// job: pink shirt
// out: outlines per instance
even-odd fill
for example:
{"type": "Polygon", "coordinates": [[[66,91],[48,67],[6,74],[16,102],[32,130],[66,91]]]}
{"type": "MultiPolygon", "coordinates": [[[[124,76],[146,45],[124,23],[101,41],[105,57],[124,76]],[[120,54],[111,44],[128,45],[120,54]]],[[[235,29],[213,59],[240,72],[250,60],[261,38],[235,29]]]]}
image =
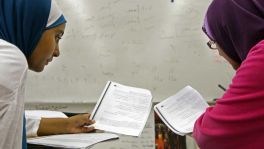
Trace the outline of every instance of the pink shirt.
{"type": "Polygon", "coordinates": [[[216,105],[213,107],[209,107],[206,111],[196,122],[194,128],[193,135],[197,143],[201,149],[264,149],[264,39],[252,48],[236,73],[228,89],[225,93],[222,98],[218,99],[216,105]]]}

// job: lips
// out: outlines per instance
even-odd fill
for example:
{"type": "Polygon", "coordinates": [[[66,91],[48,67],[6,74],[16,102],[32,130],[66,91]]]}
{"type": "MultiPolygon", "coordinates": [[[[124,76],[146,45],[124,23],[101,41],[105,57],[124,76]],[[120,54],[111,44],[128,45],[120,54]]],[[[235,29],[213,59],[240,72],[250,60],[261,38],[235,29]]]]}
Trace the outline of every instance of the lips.
{"type": "Polygon", "coordinates": [[[51,58],[46,61],[51,62],[53,58],[51,58]]]}
{"type": "Polygon", "coordinates": [[[46,62],[46,66],[49,62],[51,62],[53,58],[49,58],[46,62]]]}

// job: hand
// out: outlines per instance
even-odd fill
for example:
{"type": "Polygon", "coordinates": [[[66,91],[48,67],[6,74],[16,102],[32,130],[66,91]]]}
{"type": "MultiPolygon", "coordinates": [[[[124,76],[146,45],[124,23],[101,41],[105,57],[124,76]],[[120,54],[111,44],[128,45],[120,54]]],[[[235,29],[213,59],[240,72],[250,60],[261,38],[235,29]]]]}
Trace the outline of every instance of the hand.
{"type": "Polygon", "coordinates": [[[94,127],[86,127],[88,126],[95,123],[95,121],[89,120],[90,114],[81,114],[79,115],[74,116],[67,118],[42,118],[40,122],[39,127],[37,132],[38,136],[52,135],[59,134],[80,133],[85,133],[90,132],[94,130],[94,127]]]}
{"type": "Polygon", "coordinates": [[[90,114],[82,114],[74,116],[68,118],[67,120],[68,120],[66,128],[67,133],[85,133],[90,132],[94,130],[94,127],[90,127],[88,126],[95,123],[95,121],[93,120],[89,120],[90,114]]]}
{"type": "Polygon", "coordinates": [[[216,103],[217,102],[213,100],[211,101],[207,101],[208,105],[210,106],[214,106],[216,103]]]}

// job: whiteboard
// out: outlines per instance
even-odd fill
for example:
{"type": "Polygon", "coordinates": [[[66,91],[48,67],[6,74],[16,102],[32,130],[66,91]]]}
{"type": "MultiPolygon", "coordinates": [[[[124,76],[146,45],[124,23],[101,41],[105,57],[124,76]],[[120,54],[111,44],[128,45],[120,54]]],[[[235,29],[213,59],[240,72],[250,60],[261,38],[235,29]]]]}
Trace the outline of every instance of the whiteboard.
{"type": "Polygon", "coordinates": [[[170,0],[63,0],[57,0],[58,3],[68,21],[65,34],[60,44],[61,54],[59,58],[55,58],[52,63],[47,66],[43,72],[39,73],[29,72],[27,81],[26,92],[26,102],[81,103],[89,103],[97,101],[104,87],[108,80],[114,81],[126,85],[149,89],[153,95],[153,101],[160,101],[174,94],[186,85],[190,85],[201,93],[206,100],[210,100],[219,97],[224,93],[216,85],[221,84],[227,87],[234,73],[229,64],[222,59],[216,52],[211,50],[206,46],[207,38],[202,32],[201,28],[205,12],[211,0],[175,0],[173,4],[170,0]]]}

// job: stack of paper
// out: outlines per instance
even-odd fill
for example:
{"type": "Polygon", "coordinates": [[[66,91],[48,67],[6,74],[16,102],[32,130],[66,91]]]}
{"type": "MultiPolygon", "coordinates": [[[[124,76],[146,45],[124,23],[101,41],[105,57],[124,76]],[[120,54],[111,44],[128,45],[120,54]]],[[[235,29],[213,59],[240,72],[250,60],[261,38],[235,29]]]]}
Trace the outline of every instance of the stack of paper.
{"type": "MultiPolygon", "coordinates": [[[[31,144],[48,146],[52,147],[67,148],[85,148],[90,147],[90,146],[100,142],[112,139],[118,139],[118,136],[114,134],[106,133],[85,133],[81,134],[72,134],[56,135],[40,137],[30,138],[27,139],[27,143],[31,144]]],[[[67,118],[67,116],[62,112],[58,111],[38,110],[26,110],[25,113],[26,117],[34,118],[43,118],[41,117],[50,118],[67,118]]]]}
{"type": "Polygon", "coordinates": [[[141,134],[146,123],[151,110],[152,104],[152,96],[149,90],[122,85],[114,82],[109,81],[106,86],[104,90],[91,115],[91,119],[95,120],[97,122],[94,124],[94,128],[103,130],[127,135],[138,136],[141,134]]]}
{"type": "Polygon", "coordinates": [[[43,118],[41,117],[48,118],[69,118],[62,112],[58,111],[42,110],[25,110],[25,116],[29,118],[43,118]]]}
{"type": "Polygon", "coordinates": [[[99,142],[100,142],[112,139],[117,139],[118,137],[118,136],[114,134],[104,133],[84,133],[82,134],[71,134],[57,135],[47,136],[43,137],[31,138],[27,140],[27,143],[31,144],[42,145],[53,147],[66,148],[77,149],[82,149],[87,148],[99,142]]]}
{"type": "MultiPolygon", "coordinates": [[[[95,128],[98,129],[116,133],[135,136],[139,136],[142,132],[147,121],[149,115],[151,111],[152,103],[152,96],[150,91],[145,89],[138,88],[122,85],[114,82],[108,81],[104,90],[91,115],[90,118],[96,121],[94,125],[95,128]]],[[[107,140],[119,138],[116,134],[104,133],[86,133],[84,134],[74,134],[56,135],[43,137],[31,138],[26,141],[30,144],[42,145],[55,147],[68,148],[86,148],[96,143],[107,140]]],[[[35,111],[26,111],[26,116],[30,117],[62,117],[66,118],[68,117],[61,112],[53,111],[44,111],[39,110],[35,111]]]]}
{"type": "Polygon", "coordinates": [[[184,135],[192,132],[193,130],[194,124],[201,114],[204,113],[208,105],[200,94],[196,90],[189,86],[187,86],[181,90],[175,95],[168,98],[153,107],[155,111],[161,119],[173,132],[178,134],[180,135],[184,135]]]}

